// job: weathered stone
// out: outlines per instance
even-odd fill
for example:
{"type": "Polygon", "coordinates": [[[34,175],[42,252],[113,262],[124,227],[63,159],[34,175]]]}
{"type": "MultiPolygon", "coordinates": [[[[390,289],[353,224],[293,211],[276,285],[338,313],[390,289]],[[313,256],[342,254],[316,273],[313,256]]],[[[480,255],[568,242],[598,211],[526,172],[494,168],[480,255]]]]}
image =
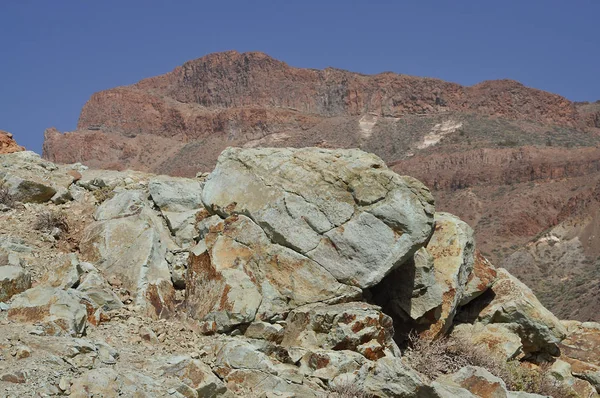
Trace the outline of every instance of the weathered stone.
{"type": "Polygon", "coordinates": [[[524,352],[534,352],[541,351],[558,354],[557,344],[566,337],[566,329],[554,315],[541,304],[530,289],[504,269],[498,269],[496,280],[488,293],[475,300],[464,308],[463,318],[475,318],[483,323],[489,324],[493,323],[516,324],[515,331],[521,338],[524,352]]]}
{"type": "Polygon", "coordinates": [[[477,398],[477,396],[473,394],[469,391],[463,388],[456,385],[446,384],[435,381],[430,384],[435,393],[434,397],[439,398],[477,398]]]}
{"type": "Polygon", "coordinates": [[[491,287],[497,276],[496,268],[477,250],[475,251],[474,260],[473,271],[469,274],[463,295],[460,304],[461,306],[465,305],[485,292],[490,287],[491,287]]]}
{"type": "Polygon", "coordinates": [[[91,396],[106,397],[111,397],[128,396],[133,397],[162,396],[167,388],[154,378],[135,371],[119,371],[109,368],[102,368],[89,370],[74,380],[71,386],[71,397],[78,398],[86,398],[91,396]]]}
{"type": "Polygon", "coordinates": [[[248,338],[262,339],[277,343],[280,343],[283,338],[284,330],[283,326],[277,324],[273,324],[265,322],[254,322],[249,325],[244,334],[248,338]]]}
{"type": "Polygon", "coordinates": [[[183,212],[196,209],[203,207],[201,198],[202,190],[200,182],[195,179],[159,176],[150,180],[148,185],[149,191],[153,201],[162,211],[175,212],[183,212]]]}
{"type": "Polygon", "coordinates": [[[105,279],[100,273],[94,270],[95,271],[89,271],[82,275],[81,280],[77,288],[78,291],[86,295],[96,306],[101,308],[105,311],[108,311],[122,308],[123,304],[115,293],[114,293],[105,279]]]}
{"type": "Polygon", "coordinates": [[[14,371],[16,372],[11,372],[0,375],[0,381],[2,381],[12,383],[17,383],[21,384],[27,382],[27,376],[25,372],[21,371],[14,371]]]}
{"type": "Polygon", "coordinates": [[[484,347],[491,352],[504,360],[519,359],[523,353],[521,339],[517,333],[513,331],[518,329],[518,324],[488,324],[477,323],[473,324],[461,324],[455,325],[450,336],[480,347],[484,347]]]}
{"type": "Polygon", "coordinates": [[[414,258],[393,271],[379,284],[370,290],[373,297],[373,302],[381,306],[386,314],[390,314],[394,320],[396,332],[404,336],[412,330],[419,330],[428,326],[432,319],[439,319],[442,302],[442,287],[436,283],[433,258],[425,248],[421,248],[415,253],[414,258]]]}
{"type": "Polygon", "coordinates": [[[573,396],[582,397],[598,397],[596,390],[592,384],[585,380],[579,379],[573,376],[572,366],[567,362],[560,359],[557,359],[546,372],[547,375],[555,380],[557,384],[561,385],[564,391],[565,390],[569,389],[573,396]]]}
{"type": "Polygon", "coordinates": [[[435,213],[435,230],[427,246],[428,252],[432,255],[434,264],[436,284],[442,289],[442,302],[437,321],[424,333],[427,335],[433,337],[446,333],[450,328],[457,310],[465,294],[469,276],[473,270],[474,258],[474,238],[473,231],[467,224],[451,214],[445,213],[435,213]]]}
{"type": "Polygon", "coordinates": [[[364,303],[353,302],[333,305],[316,305],[303,307],[292,311],[287,319],[282,345],[286,347],[298,346],[310,349],[343,350],[349,350],[358,352],[372,361],[388,355],[399,355],[399,351],[393,340],[393,328],[391,318],[380,311],[379,307],[364,303]]]}
{"type": "Polygon", "coordinates": [[[187,264],[189,260],[189,251],[181,251],[177,251],[168,253],[166,258],[170,266],[171,278],[173,285],[176,289],[184,289],[186,285],[187,264]]]}
{"type": "Polygon", "coordinates": [[[583,323],[577,322],[576,325],[572,325],[566,338],[560,344],[561,353],[566,356],[575,359],[595,365],[600,367],[600,324],[591,322],[587,322],[583,323]]]}
{"type": "Polygon", "coordinates": [[[428,397],[432,396],[432,388],[426,385],[420,376],[411,369],[404,365],[399,358],[391,358],[387,357],[374,362],[368,362],[359,370],[358,375],[355,381],[366,393],[381,397],[428,397]]]}
{"type": "Polygon", "coordinates": [[[351,373],[359,370],[367,361],[364,356],[356,352],[345,350],[336,351],[330,350],[310,350],[300,359],[300,370],[307,375],[324,380],[332,380],[341,374],[346,373],[351,373]]]}
{"type": "Polygon", "coordinates": [[[29,273],[22,268],[18,266],[6,265],[8,266],[0,266],[0,302],[8,301],[11,297],[24,291],[31,287],[31,277],[29,273]]]}
{"type": "Polygon", "coordinates": [[[219,396],[226,391],[226,387],[220,379],[214,375],[210,367],[199,360],[188,357],[176,357],[168,360],[166,365],[161,368],[163,376],[172,376],[176,377],[186,385],[193,389],[199,397],[213,398],[219,396]]]}
{"type": "Polygon", "coordinates": [[[75,253],[71,253],[69,254],[62,254],[55,259],[53,261],[46,272],[42,277],[40,281],[41,285],[65,289],[65,290],[73,287],[79,284],[80,274],[83,272],[79,266],[79,261],[75,253]]]}
{"type": "Polygon", "coordinates": [[[222,153],[216,168],[207,180],[202,195],[202,200],[208,208],[224,217],[234,214],[246,214],[265,231],[271,241],[304,255],[317,262],[342,283],[353,284],[362,288],[372,286],[409,258],[429,237],[432,225],[433,199],[428,190],[415,179],[399,176],[388,170],[381,159],[357,150],[289,149],[248,149],[230,148],[222,153]]]}
{"type": "Polygon", "coordinates": [[[600,393],[600,324],[592,322],[563,321],[563,323],[568,329],[568,335],[559,345],[561,352],[561,359],[569,364],[573,375],[588,382],[600,393]]]}
{"type": "Polygon", "coordinates": [[[360,296],[360,291],[356,288],[340,284],[325,270],[312,260],[288,248],[271,243],[262,229],[246,216],[230,216],[211,232],[191,251],[186,282],[186,297],[185,304],[188,312],[193,318],[203,320],[213,325],[207,330],[218,331],[227,330],[240,324],[249,323],[255,320],[268,320],[286,313],[296,307],[316,302],[334,302],[360,296]]]}
{"type": "Polygon", "coordinates": [[[215,365],[219,367],[223,367],[231,369],[252,369],[273,374],[277,374],[273,361],[266,355],[258,350],[252,345],[245,341],[232,339],[223,343],[217,352],[215,360],[215,365]]]}
{"type": "Polygon", "coordinates": [[[141,191],[122,191],[109,200],[105,201],[98,209],[95,216],[98,221],[87,227],[80,246],[82,255],[89,261],[95,263],[100,271],[118,278],[134,298],[135,304],[145,308],[147,313],[156,316],[168,316],[173,310],[173,302],[169,300],[174,293],[168,290],[173,290],[169,268],[165,258],[169,241],[160,221],[150,208],[141,191]]]}
{"type": "Polygon", "coordinates": [[[60,334],[61,332],[65,332],[71,335],[80,335],[85,331],[87,314],[85,306],[81,304],[76,294],[71,290],[63,290],[55,288],[45,287],[35,287],[15,296],[8,312],[8,318],[14,321],[28,323],[42,323],[46,333],[52,335],[60,334]]]}
{"type": "Polygon", "coordinates": [[[0,180],[8,190],[8,193],[17,201],[25,202],[44,203],[51,199],[57,192],[61,188],[67,189],[72,181],[72,177],[66,174],[63,170],[57,171],[58,167],[52,163],[41,159],[39,155],[29,151],[24,151],[2,155],[3,169],[0,173],[0,180]]]}
{"type": "Polygon", "coordinates": [[[467,366],[452,374],[442,376],[436,380],[438,383],[457,386],[467,390],[476,396],[484,398],[496,398],[508,397],[508,391],[503,380],[493,375],[488,371],[482,368],[474,366],[467,366]]]}
{"type": "Polygon", "coordinates": [[[63,204],[73,200],[73,197],[71,193],[67,188],[63,187],[59,187],[56,192],[51,198],[51,201],[55,204],[63,204]]]}
{"type": "Polygon", "coordinates": [[[237,396],[255,396],[274,397],[279,396],[284,397],[323,398],[327,396],[325,392],[314,385],[294,384],[281,377],[253,369],[235,369],[227,374],[225,378],[228,388],[237,396]]]}
{"type": "Polygon", "coordinates": [[[189,247],[199,235],[195,228],[196,219],[196,215],[200,209],[203,209],[201,198],[202,189],[199,181],[194,179],[167,177],[161,177],[153,178],[149,183],[149,191],[153,201],[160,209],[163,216],[167,222],[169,228],[177,243],[183,247],[189,247]]]}

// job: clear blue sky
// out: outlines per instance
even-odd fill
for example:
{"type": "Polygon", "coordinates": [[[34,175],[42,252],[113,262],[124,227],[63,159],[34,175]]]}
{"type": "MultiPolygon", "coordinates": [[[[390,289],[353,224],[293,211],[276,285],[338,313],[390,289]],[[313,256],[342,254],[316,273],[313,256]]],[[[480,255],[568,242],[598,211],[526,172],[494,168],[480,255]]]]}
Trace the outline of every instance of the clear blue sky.
{"type": "Polygon", "coordinates": [[[133,83],[143,78],[167,72],[186,61],[214,52],[234,49],[240,51],[262,51],[293,66],[320,68],[331,66],[370,74],[385,71],[440,78],[468,85],[489,79],[508,78],[579,101],[600,100],[600,0],[567,0],[361,1],[274,1],[108,0],[0,0],[0,128],[12,132],[20,144],[40,153],[44,129],[53,125],[62,131],[74,130],[82,105],[96,91],[133,83]]]}

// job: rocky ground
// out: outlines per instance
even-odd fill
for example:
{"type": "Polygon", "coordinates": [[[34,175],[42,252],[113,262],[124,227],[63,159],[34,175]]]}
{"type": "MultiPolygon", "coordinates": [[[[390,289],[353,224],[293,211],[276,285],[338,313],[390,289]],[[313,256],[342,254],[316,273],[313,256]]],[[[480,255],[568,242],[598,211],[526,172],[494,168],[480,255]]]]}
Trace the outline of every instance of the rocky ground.
{"type": "Polygon", "coordinates": [[[600,324],[560,320],[540,303],[530,289],[504,269],[495,267],[478,252],[472,228],[450,213],[436,212],[432,193],[416,179],[397,175],[378,157],[358,150],[292,149],[231,149],[222,153],[214,172],[187,179],[130,171],[91,170],[81,164],[55,165],[28,151],[0,155],[0,396],[147,397],[214,397],[218,396],[281,397],[472,397],[597,396],[600,383],[600,324]]]}

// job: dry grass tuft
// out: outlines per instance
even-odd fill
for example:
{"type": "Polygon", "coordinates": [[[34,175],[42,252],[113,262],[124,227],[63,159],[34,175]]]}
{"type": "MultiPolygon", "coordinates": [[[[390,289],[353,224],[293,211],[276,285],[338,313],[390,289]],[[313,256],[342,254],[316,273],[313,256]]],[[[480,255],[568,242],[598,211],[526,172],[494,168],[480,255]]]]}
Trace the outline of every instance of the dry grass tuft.
{"type": "Polygon", "coordinates": [[[56,228],[62,232],[69,232],[69,225],[68,221],[67,216],[63,211],[53,210],[51,211],[45,211],[37,215],[34,225],[34,229],[45,232],[52,232],[56,228]]]}
{"type": "Polygon", "coordinates": [[[328,397],[335,398],[368,398],[371,396],[360,389],[360,387],[353,383],[349,382],[343,383],[338,383],[331,389],[332,393],[328,397]]]}

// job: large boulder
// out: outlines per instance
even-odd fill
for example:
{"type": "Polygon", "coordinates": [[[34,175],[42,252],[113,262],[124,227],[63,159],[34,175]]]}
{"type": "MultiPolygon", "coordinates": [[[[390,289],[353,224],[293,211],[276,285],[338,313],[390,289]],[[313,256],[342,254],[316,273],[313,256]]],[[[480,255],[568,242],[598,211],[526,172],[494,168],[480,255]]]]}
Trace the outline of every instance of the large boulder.
{"type": "Polygon", "coordinates": [[[365,363],[357,373],[356,377],[348,381],[358,386],[360,390],[368,394],[378,397],[420,397],[425,398],[434,397],[432,388],[428,386],[419,374],[405,365],[399,358],[386,357],[374,362],[365,363]]]}
{"type": "Polygon", "coordinates": [[[212,228],[203,241],[191,250],[187,271],[185,308],[192,318],[203,320],[208,331],[220,332],[228,330],[238,325],[258,320],[266,321],[280,318],[294,308],[315,302],[333,302],[346,301],[360,297],[360,290],[355,287],[341,284],[328,272],[311,259],[284,246],[272,243],[265,232],[251,219],[242,215],[233,215],[212,228]]]}
{"type": "Polygon", "coordinates": [[[102,203],[95,213],[96,221],[87,227],[80,245],[82,254],[86,260],[94,263],[99,270],[117,280],[120,285],[131,293],[136,304],[145,309],[149,315],[162,317],[169,316],[173,310],[173,287],[171,281],[171,274],[165,256],[171,243],[169,234],[165,229],[160,219],[154,212],[149,204],[143,191],[135,190],[124,190],[102,203]]]}
{"type": "Polygon", "coordinates": [[[572,374],[591,383],[600,394],[600,324],[593,322],[585,322],[569,321],[563,323],[568,331],[568,335],[559,345],[561,352],[561,359],[570,364],[572,374]]]}
{"type": "Polygon", "coordinates": [[[435,285],[442,290],[442,301],[439,311],[435,316],[436,322],[432,324],[425,334],[434,337],[447,332],[450,328],[455,315],[467,291],[467,285],[474,266],[474,254],[475,248],[474,233],[471,227],[457,217],[447,213],[435,213],[435,230],[427,246],[427,250],[433,258],[435,273],[435,285]]]}
{"type": "Polygon", "coordinates": [[[73,181],[73,177],[68,174],[67,171],[50,162],[43,160],[36,153],[27,151],[4,154],[0,159],[0,184],[7,188],[10,195],[17,201],[26,202],[42,203],[48,201],[56,194],[59,189],[66,189],[73,181]]]}
{"type": "Polygon", "coordinates": [[[302,347],[311,349],[348,350],[359,352],[368,359],[374,360],[387,356],[399,355],[399,350],[393,341],[394,331],[391,318],[380,311],[380,308],[366,303],[354,302],[334,305],[320,305],[308,306],[294,310],[288,316],[282,343],[283,347],[302,347]]]}
{"type": "Polygon", "coordinates": [[[459,324],[454,326],[450,336],[468,344],[472,344],[478,347],[483,347],[492,354],[503,360],[520,359],[523,353],[521,339],[513,330],[517,329],[519,325],[513,324],[484,324],[475,322],[475,324],[459,324]]]}
{"type": "Polygon", "coordinates": [[[557,344],[565,338],[567,333],[566,329],[557,318],[541,304],[530,289],[507,271],[503,269],[498,269],[496,279],[489,291],[465,306],[461,313],[461,318],[471,320],[475,319],[484,324],[509,324],[510,328],[520,336],[524,352],[537,352],[541,351],[553,354],[558,354],[557,344]]]}
{"type": "MultiPolygon", "coordinates": [[[[505,382],[501,379],[495,376],[485,369],[474,366],[467,366],[452,374],[445,375],[437,379],[436,383],[452,387],[458,387],[467,390],[473,396],[483,398],[504,398],[513,397],[512,393],[508,391],[505,382]]],[[[527,394],[523,396],[538,397],[543,396],[527,394]]],[[[466,397],[467,395],[462,395],[466,397]]]]}
{"type": "Polygon", "coordinates": [[[14,266],[8,265],[6,266],[0,266],[0,302],[8,301],[11,297],[28,289],[31,287],[31,275],[20,266],[14,266]]]}
{"type": "Polygon", "coordinates": [[[315,262],[340,282],[366,288],[379,283],[386,275],[412,257],[430,236],[433,222],[433,198],[426,187],[413,178],[400,176],[389,170],[379,157],[356,150],[328,150],[315,148],[293,149],[251,149],[229,148],[220,155],[217,166],[208,178],[202,193],[202,200],[209,210],[224,217],[239,214],[247,216],[266,233],[269,240],[315,262]]]}
{"type": "Polygon", "coordinates": [[[80,335],[85,331],[86,325],[87,314],[85,305],[81,303],[77,294],[71,290],[64,290],[56,288],[39,286],[28,290],[14,297],[8,312],[8,319],[18,322],[42,324],[45,333],[51,335],[57,335],[65,333],[75,336],[80,335]]]}

